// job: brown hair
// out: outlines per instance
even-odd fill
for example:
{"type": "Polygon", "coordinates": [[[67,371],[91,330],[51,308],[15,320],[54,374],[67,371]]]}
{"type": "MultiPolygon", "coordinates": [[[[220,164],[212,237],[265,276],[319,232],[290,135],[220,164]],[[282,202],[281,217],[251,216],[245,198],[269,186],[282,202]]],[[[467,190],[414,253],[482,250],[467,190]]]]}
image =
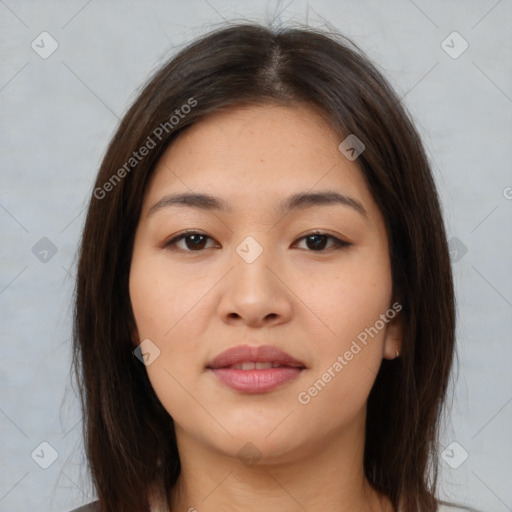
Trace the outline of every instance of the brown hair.
{"type": "Polygon", "coordinates": [[[145,368],[133,354],[131,334],[134,323],[129,297],[128,280],[133,242],[146,186],[158,159],[179,132],[210,113],[228,106],[274,102],[291,105],[303,101],[320,108],[340,135],[340,143],[348,134],[355,134],[367,148],[356,160],[385,219],[389,239],[394,295],[403,307],[404,339],[401,357],[393,361],[384,360],[368,398],[364,469],[369,482],[405,512],[435,512],[438,463],[437,436],[454,353],[455,312],[452,276],[444,225],[436,188],[422,143],[408,113],[382,74],[351,41],[341,35],[308,28],[272,29],[254,24],[237,24],[218,29],[185,47],[153,76],[124,117],[103,159],[90,201],[79,252],[74,323],[74,365],[81,391],[86,452],[102,512],[147,511],[149,487],[155,485],[162,489],[177,482],[180,466],[172,420],[157,398],[149,382],[145,368]],[[135,160],[134,153],[151,142],[151,149],[135,160]]]}

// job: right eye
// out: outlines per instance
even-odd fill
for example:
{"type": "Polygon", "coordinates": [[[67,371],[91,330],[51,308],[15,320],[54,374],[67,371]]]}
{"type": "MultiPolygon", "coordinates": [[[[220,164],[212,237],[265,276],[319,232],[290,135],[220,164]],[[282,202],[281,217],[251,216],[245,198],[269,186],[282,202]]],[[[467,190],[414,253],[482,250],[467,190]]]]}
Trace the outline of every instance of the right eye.
{"type": "Polygon", "coordinates": [[[180,234],[173,238],[165,242],[164,247],[172,251],[176,250],[180,250],[184,252],[199,252],[204,249],[209,247],[205,247],[207,239],[212,240],[212,238],[203,233],[194,230],[190,230],[180,234]],[[183,240],[185,241],[185,247],[179,247],[177,244],[183,240]]]}

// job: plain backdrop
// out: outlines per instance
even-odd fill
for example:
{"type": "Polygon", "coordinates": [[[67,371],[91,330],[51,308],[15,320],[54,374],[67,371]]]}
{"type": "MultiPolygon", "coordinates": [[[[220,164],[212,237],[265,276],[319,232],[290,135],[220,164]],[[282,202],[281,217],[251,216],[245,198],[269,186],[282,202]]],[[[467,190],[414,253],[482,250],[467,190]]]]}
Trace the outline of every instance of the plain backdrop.
{"type": "Polygon", "coordinates": [[[95,498],[85,470],[78,402],[70,378],[72,293],[77,245],[84,219],[84,212],[103,153],[121,118],[150,74],[186,43],[225,20],[244,19],[277,25],[298,22],[320,27],[331,25],[358,44],[391,82],[414,117],[430,157],[441,196],[451,246],[457,296],[458,330],[457,345],[458,365],[455,369],[440,446],[443,454],[439,495],[490,512],[512,511],[512,371],[511,219],[512,215],[512,0],[451,1],[401,0],[384,2],[378,1],[321,0],[280,2],[211,0],[163,1],[132,1],[76,0],[64,2],[0,0],[0,224],[1,228],[0,319],[2,354],[0,361],[0,512],[65,511],[95,498]]]}

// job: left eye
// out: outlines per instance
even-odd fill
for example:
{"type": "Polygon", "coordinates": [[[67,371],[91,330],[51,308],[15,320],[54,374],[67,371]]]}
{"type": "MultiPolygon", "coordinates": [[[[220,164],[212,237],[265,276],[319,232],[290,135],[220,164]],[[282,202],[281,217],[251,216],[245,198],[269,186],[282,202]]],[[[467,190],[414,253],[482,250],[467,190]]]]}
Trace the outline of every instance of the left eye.
{"type": "Polygon", "coordinates": [[[322,233],[312,233],[301,238],[298,240],[305,240],[308,248],[314,248],[312,252],[324,252],[328,239],[332,240],[333,244],[330,248],[334,249],[338,249],[350,246],[351,244],[335,237],[334,236],[322,233]]]}
{"type": "MultiPolygon", "coordinates": [[[[195,231],[183,233],[166,242],[165,247],[175,251],[177,248],[186,252],[199,252],[206,248],[206,240],[213,240],[212,238],[202,233],[195,231]],[[177,246],[182,240],[185,241],[185,248],[177,246]]],[[[334,236],[323,233],[312,233],[299,238],[298,241],[304,240],[308,249],[312,252],[325,252],[328,240],[332,240],[332,245],[326,249],[339,249],[352,245],[351,243],[341,240],[334,236]]]]}

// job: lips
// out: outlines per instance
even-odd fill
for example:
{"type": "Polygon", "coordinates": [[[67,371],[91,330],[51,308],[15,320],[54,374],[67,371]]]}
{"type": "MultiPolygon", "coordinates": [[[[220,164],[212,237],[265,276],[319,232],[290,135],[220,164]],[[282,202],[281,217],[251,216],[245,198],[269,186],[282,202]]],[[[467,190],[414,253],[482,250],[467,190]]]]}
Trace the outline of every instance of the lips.
{"type": "Polygon", "coordinates": [[[276,347],[268,346],[261,346],[253,347],[246,345],[231,348],[223,352],[207,365],[207,369],[225,386],[237,392],[253,394],[266,393],[278,389],[300,377],[306,368],[304,364],[276,347]]]}
{"type": "Polygon", "coordinates": [[[259,346],[240,345],[226,350],[213,359],[206,367],[210,369],[216,369],[227,368],[243,370],[263,370],[271,368],[286,367],[305,369],[305,364],[283,351],[276,347],[267,345],[259,346]]]}

